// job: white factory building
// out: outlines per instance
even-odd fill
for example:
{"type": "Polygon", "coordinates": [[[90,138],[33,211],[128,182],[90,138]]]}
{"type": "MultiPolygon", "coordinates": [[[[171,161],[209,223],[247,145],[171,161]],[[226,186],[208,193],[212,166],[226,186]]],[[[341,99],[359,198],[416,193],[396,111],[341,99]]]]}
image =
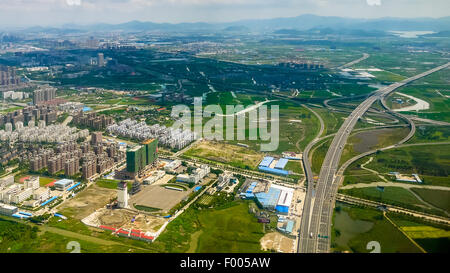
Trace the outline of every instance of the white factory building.
{"type": "Polygon", "coordinates": [[[196,184],[201,180],[208,174],[210,173],[210,167],[207,165],[201,165],[200,167],[195,169],[191,174],[183,174],[177,175],[177,179],[175,179],[179,182],[192,183],[196,183],[196,184]]]}

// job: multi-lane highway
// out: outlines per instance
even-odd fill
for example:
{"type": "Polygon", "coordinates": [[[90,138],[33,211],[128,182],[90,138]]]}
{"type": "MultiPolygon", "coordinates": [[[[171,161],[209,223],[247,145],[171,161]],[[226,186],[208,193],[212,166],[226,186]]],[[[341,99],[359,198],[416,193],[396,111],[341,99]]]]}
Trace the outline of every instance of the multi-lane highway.
{"type": "MultiPolygon", "coordinates": [[[[387,95],[396,89],[405,85],[413,81],[450,66],[450,63],[437,67],[415,76],[393,84],[375,92],[358,106],[346,119],[335,136],[324,159],[315,188],[313,188],[312,183],[308,183],[308,190],[303,211],[298,249],[298,252],[306,253],[329,252],[331,225],[331,221],[334,204],[340,180],[336,179],[337,169],[339,164],[343,149],[351,132],[359,119],[366,113],[373,103],[387,95]]],[[[309,163],[306,157],[305,171],[309,163]]],[[[311,173],[306,172],[307,177],[311,175],[311,173]]],[[[308,177],[308,182],[312,181],[312,178],[308,177]]]]}

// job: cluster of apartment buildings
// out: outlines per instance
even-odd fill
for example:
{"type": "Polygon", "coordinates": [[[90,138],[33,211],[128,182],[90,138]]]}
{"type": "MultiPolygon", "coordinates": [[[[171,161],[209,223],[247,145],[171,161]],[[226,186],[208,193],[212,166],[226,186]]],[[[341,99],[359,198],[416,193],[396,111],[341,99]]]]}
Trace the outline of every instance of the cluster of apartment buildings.
{"type": "Polygon", "coordinates": [[[79,172],[81,166],[82,178],[87,179],[98,173],[101,173],[113,167],[116,162],[122,162],[125,158],[125,153],[120,150],[117,144],[113,143],[103,143],[100,135],[94,133],[91,143],[85,142],[78,144],[75,142],[68,142],[57,145],[55,149],[48,148],[46,149],[40,149],[30,160],[30,169],[33,171],[38,171],[44,168],[48,169],[49,173],[54,174],[63,170],[66,176],[72,176],[79,172]]]}
{"type": "Polygon", "coordinates": [[[4,100],[8,99],[13,100],[20,100],[25,99],[29,97],[29,94],[25,92],[13,91],[7,91],[3,92],[0,92],[1,96],[4,100]]]}
{"type": "Polygon", "coordinates": [[[38,105],[46,102],[54,100],[56,97],[56,91],[57,89],[48,85],[43,85],[45,86],[39,86],[39,88],[33,91],[33,103],[34,105],[38,105]]]}
{"type": "Polygon", "coordinates": [[[74,124],[86,126],[92,128],[96,130],[102,130],[104,129],[113,123],[113,118],[105,115],[98,115],[95,112],[85,113],[83,111],[79,111],[78,114],[73,116],[73,120],[72,121],[74,124]]]}
{"type": "Polygon", "coordinates": [[[84,108],[85,106],[83,103],[79,102],[66,102],[62,104],[61,104],[58,106],[59,110],[70,113],[77,113],[81,112],[84,108]]]}
{"type": "Polygon", "coordinates": [[[113,124],[107,127],[107,131],[112,134],[118,135],[124,137],[142,140],[152,138],[157,138],[159,143],[164,146],[177,149],[181,149],[185,147],[190,143],[195,140],[196,134],[189,130],[185,130],[169,128],[157,124],[150,126],[143,122],[138,122],[135,120],[127,119],[122,121],[117,124],[113,124]]]}
{"type": "Polygon", "coordinates": [[[89,130],[79,130],[76,128],[65,125],[59,124],[53,124],[46,127],[45,121],[40,120],[36,127],[34,121],[29,121],[28,126],[24,126],[22,122],[17,122],[15,125],[15,130],[13,130],[11,123],[5,124],[5,130],[0,130],[0,140],[5,141],[14,142],[19,141],[23,142],[40,143],[44,142],[49,143],[53,143],[69,141],[76,141],[80,139],[86,138],[89,134],[89,130]]]}
{"type": "Polygon", "coordinates": [[[31,121],[35,121],[42,120],[49,124],[57,120],[57,111],[56,107],[50,106],[41,105],[39,106],[29,106],[22,109],[19,109],[15,111],[7,113],[3,115],[0,114],[0,126],[6,125],[7,123],[11,123],[12,126],[15,126],[17,122],[22,122],[23,124],[27,124],[31,121]]]}
{"type": "Polygon", "coordinates": [[[0,65],[0,86],[6,86],[15,85],[19,85],[20,83],[20,79],[17,75],[16,73],[16,69],[13,67],[8,66],[0,65]]]}

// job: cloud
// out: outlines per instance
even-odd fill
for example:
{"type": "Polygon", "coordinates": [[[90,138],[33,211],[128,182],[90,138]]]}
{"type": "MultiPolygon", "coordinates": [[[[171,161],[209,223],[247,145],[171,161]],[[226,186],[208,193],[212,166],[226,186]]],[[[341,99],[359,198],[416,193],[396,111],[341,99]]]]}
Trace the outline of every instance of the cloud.
{"type": "Polygon", "coordinates": [[[80,6],[81,4],[81,0],[66,0],[67,5],[72,6],[80,6]]]}
{"type": "Polygon", "coordinates": [[[367,4],[370,6],[381,6],[381,0],[366,0],[367,4]]]}

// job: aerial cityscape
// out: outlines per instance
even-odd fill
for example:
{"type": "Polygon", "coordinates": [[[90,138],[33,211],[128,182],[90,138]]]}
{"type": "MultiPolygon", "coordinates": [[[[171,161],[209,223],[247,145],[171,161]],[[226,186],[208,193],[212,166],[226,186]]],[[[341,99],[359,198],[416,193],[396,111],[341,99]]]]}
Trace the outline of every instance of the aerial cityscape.
{"type": "MultiPolygon", "coordinates": [[[[144,1],[38,0],[0,4],[0,253],[263,253],[293,253],[300,256],[305,253],[450,253],[450,3],[446,1],[416,1],[350,0],[338,5],[332,1],[272,1],[144,1]]],[[[262,263],[235,264],[230,260],[223,266],[238,267],[268,267],[262,263]]],[[[193,260],[179,267],[202,267],[193,260]]]]}

